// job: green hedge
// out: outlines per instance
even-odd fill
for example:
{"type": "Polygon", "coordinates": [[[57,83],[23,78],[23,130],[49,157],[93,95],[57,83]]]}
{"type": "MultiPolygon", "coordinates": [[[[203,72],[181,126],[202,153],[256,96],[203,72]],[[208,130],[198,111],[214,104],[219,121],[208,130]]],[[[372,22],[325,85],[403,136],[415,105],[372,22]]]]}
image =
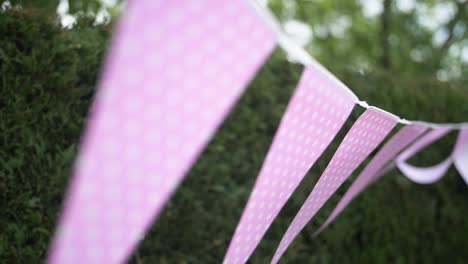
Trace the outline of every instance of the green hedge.
{"type": "MultiPolygon", "coordinates": [[[[85,20],[71,30],[62,30],[55,21],[29,10],[15,11],[0,12],[0,206],[0,261],[7,263],[36,263],[44,260],[58,215],[81,133],[109,36],[109,28],[105,26],[95,27],[85,20]]],[[[132,261],[146,263],[217,263],[221,261],[284,109],[300,75],[301,67],[287,62],[281,51],[277,49],[260,71],[175,195],[138,250],[132,261]]],[[[443,262],[462,263],[468,259],[468,222],[465,217],[468,211],[468,188],[453,168],[443,180],[433,185],[425,186],[413,184],[394,170],[358,198],[317,240],[307,236],[323,221],[349,185],[349,180],[295,241],[283,259],[285,263],[388,263],[436,263],[443,262]]],[[[436,121],[464,121],[468,115],[468,92],[462,84],[438,82],[432,77],[402,78],[396,73],[375,73],[364,76],[349,69],[335,73],[365,100],[406,117],[436,121]]],[[[349,127],[349,122],[327,152],[313,168],[273,225],[252,258],[251,263],[266,263],[271,257],[281,237],[349,127]]],[[[453,135],[425,151],[414,163],[425,165],[432,164],[444,158],[450,152],[453,135]]],[[[352,120],[363,110],[355,109],[352,120]]]]}

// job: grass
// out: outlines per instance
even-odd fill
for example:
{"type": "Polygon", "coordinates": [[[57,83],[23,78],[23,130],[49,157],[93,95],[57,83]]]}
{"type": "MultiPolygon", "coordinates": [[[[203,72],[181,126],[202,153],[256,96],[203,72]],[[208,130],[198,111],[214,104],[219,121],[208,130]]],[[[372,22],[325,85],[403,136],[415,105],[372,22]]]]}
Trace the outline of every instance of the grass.
{"type": "MultiPolygon", "coordinates": [[[[4,263],[37,263],[44,259],[52,236],[90,102],[109,35],[106,27],[91,27],[85,23],[71,30],[61,30],[52,22],[37,14],[24,11],[0,12],[0,187],[0,260],[4,263]]],[[[286,105],[301,73],[301,67],[287,62],[281,51],[277,50],[267,61],[200,158],[138,249],[138,263],[220,263],[222,259],[286,105]]],[[[467,187],[453,167],[439,183],[426,186],[413,184],[396,171],[391,172],[357,198],[330,227],[314,240],[308,237],[326,218],[351,181],[347,181],[295,241],[282,259],[284,263],[437,263],[441,262],[464,263],[468,258],[468,222],[465,217],[468,211],[467,187]]],[[[346,83],[364,100],[408,118],[445,122],[465,121],[468,113],[468,90],[462,83],[447,83],[428,78],[403,79],[398,76],[375,72],[370,75],[357,74],[349,70],[335,72],[346,83]]],[[[265,263],[269,261],[284,232],[311,189],[352,122],[348,122],[330,148],[308,174],[270,229],[251,259],[251,263],[265,263]]],[[[424,151],[413,163],[423,165],[435,164],[449,154],[454,134],[424,151]]],[[[363,110],[355,108],[351,120],[355,119],[363,110]]]]}

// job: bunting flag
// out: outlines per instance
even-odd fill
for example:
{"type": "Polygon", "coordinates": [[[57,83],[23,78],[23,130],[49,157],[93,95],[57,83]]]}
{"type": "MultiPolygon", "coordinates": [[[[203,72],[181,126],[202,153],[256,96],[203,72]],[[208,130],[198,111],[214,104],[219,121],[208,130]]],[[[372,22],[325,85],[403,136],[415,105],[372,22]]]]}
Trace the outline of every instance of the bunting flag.
{"type": "Polygon", "coordinates": [[[129,2],[116,31],[104,69],[75,167],[61,218],[48,257],[48,263],[120,263],[125,262],[199,155],[251,79],[278,42],[292,57],[306,66],[299,84],[286,110],[225,257],[224,263],[245,263],[248,259],[275,218],[308,171],[322,154],[344,124],[356,103],[366,108],[347,134],[314,188],[285,234],[272,261],[276,264],[295,237],[346,179],[385,138],[398,122],[406,124],[379,152],[356,180],[320,230],[326,227],[358,193],[395,165],[389,161],[413,141],[412,145],[397,156],[395,164],[410,179],[419,183],[430,183],[440,179],[453,163],[468,184],[468,131],[466,124],[449,124],[438,126],[428,123],[406,121],[361,101],[343,84],[283,34],[267,12],[249,0],[218,1],[214,0],[143,0],[129,2]],[[408,164],[407,160],[422,149],[455,128],[462,129],[451,156],[436,166],[421,168],[408,164]],[[436,128],[421,137],[428,127],[436,128]]]}
{"type": "Polygon", "coordinates": [[[436,128],[421,138],[398,156],[396,163],[401,172],[408,178],[414,182],[421,184],[429,184],[437,181],[443,177],[453,163],[454,163],[460,174],[468,184],[468,174],[467,165],[468,158],[467,154],[468,150],[468,134],[467,130],[461,130],[456,143],[455,142],[454,150],[450,156],[440,163],[436,165],[428,167],[418,167],[407,163],[407,159],[408,159],[435,141],[443,137],[451,131],[451,127],[439,127],[441,128],[436,128]]]}
{"type": "Polygon", "coordinates": [[[459,173],[467,184],[468,184],[468,129],[464,129],[459,132],[459,133],[455,148],[453,154],[452,153],[453,162],[459,173]]]}
{"type": "Polygon", "coordinates": [[[100,84],[100,89],[92,110],[64,209],[49,258],[49,263],[121,263],[126,260],[145,232],[196,159],[247,84],[275,45],[275,34],[260,19],[249,4],[242,0],[221,1],[213,0],[186,1],[182,0],[128,1],[126,12],[119,24],[100,84]]]}
{"type": "Polygon", "coordinates": [[[446,127],[440,127],[442,128],[437,128],[431,131],[422,137],[407,149],[399,155],[396,161],[397,166],[402,173],[408,178],[413,181],[417,183],[423,184],[427,184],[432,183],[437,181],[444,175],[451,165],[452,162],[450,157],[449,157],[440,163],[434,166],[426,168],[421,168],[411,165],[407,163],[407,159],[408,159],[421,150],[435,141],[441,138],[447,134],[452,130],[446,127]]]}
{"type": "Polygon", "coordinates": [[[353,100],[341,89],[335,86],[330,80],[314,67],[310,67],[305,69],[296,91],[289,104],[259,175],[256,183],[232,240],[225,258],[224,263],[235,263],[246,262],[275,218],[310,168],[320,156],[336,135],[350,114],[355,104],[353,100]]]}
{"type": "Polygon", "coordinates": [[[354,124],[341,143],[329,164],[318,181],[313,190],[296,216],[283,237],[277,250],[273,258],[272,263],[277,263],[282,255],[293,240],[316,213],[338,188],[365,159],[380,143],[394,127],[398,122],[391,116],[371,108],[365,111],[354,124]]]}
{"type": "Polygon", "coordinates": [[[385,174],[389,169],[394,167],[392,161],[393,158],[410,144],[416,140],[420,136],[427,131],[427,127],[422,125],[408,125],[403,127],[392,137],[388,141],[376,155],[372,159],[369,163],[356,179],[339,202],[331,214],[325,222],[313,235],[317,235],[327,227],[342,211],[353,199],[369,185],[377,180],[381,176],[385,174]]]}

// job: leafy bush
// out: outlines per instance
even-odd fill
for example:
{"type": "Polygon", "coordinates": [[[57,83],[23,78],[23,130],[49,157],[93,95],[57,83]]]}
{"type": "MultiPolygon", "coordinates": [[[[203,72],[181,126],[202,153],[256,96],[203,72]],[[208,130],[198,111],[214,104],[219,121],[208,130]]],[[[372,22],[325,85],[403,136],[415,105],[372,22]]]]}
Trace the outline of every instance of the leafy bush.
{"type": "Polygon", "coordinates": [[[0,12],[0,31],[2,36],[0,42],[0,129],[1,133],[0,154],[0,205],[3,209],[0,218],[2,229],[0,236],[0,260],[15,260],[20,263],[34,263],[44,257],[62,201],[65,186],[76,150],[101,60],[108,37],[108,30],[104,28],[78,27],[69,31],[63,30],[53,21],[31,10],[11,10],[7,12],[0,12]]]}

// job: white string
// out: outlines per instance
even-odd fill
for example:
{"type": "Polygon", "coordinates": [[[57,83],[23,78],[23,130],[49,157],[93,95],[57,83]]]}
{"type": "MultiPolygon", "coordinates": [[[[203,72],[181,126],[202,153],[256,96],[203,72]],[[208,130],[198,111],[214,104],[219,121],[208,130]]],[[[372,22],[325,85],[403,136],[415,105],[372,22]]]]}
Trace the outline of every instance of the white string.
{"type": "Polygon", "coordinates": [[[253,8],[256,12],[273,30],[276,33],[279,46],[285,51],[290,59],[294,62],[299,63],[305,66],[313,66],[337,85],[337,87],[341,89],[352,97],[355,103],[366,109],[370,108],[388,115],[397,121],[398,123],[407,125],[410,124],[417,124],[432,128],[448,127],[452,129],[468,129],[468,123],[435,123],[422,121],[406,120],[394,114],[374,106],[369,105],[365,101],[361,101],[354,92],[323,66],[319,63],[304,49],[296,43],[288,36],[283,31],[278,21],[268,8],[262,6],[255,0],[246,0],[253,8]]]}

